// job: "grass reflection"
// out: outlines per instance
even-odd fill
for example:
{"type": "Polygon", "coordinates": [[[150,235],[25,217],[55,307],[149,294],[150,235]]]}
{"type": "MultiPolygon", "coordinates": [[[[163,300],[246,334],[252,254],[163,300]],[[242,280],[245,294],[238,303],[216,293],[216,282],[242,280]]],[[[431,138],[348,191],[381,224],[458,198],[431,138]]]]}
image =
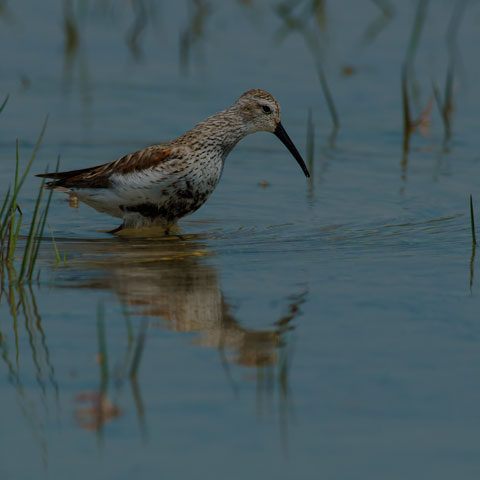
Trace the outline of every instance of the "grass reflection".
{"type": "Polygon", "coordinates": [[[79,404],[75,410],[75,418],[79,426],[83,429],[96,432],[100,443],[103,443],[104,435],[104,428],[107,424],[120,417],[125,412],[119,405],[124,383],[128,377],[136,409],[138,421],[143,439],[147,437],[145,414],[145,410],[137,375],[139,370],[141,358],[145,344],[148,323],[144,321],[140,324],[138,336],[134,338],[132,326],[128,314],[125,314],[127,330],[127,346],[121,368],[110,368],[107,344],[107,332],[105,324],[105,311],[103,303],[99,303],[97,307],[97,330],[98,352],[96,358],[100,368],[100,383],[97,391],[82,391],[76,395],[75,400],[79,404]],[[110,388],[112,375],[115,383],[115,389],[110,388]]]}
{"type": "Polygon", "coordinates": [[[11,282],[3,282],[0,294],[0,301],[3,297],[7,303],[12,321],[10,325],[4,320],[0,325],[0,356],[8,372],[8,379],[16,393],[18,406],[30,429],[36,444],[40,450],[44,469],[48,464],[48,451],[45,431],[44,420],[50,410],[49,392],[53,393],[55,409],[58,413],[60,407],[59,386],[56,379],[54,366],[51,357],[46,335],[37,304],[33,287],[11,282]],[[28,369],[28,358],[30,358],[38,388],[33,390],[30,386],[25,373],[28,369]],[[11,334],[7,332],[11,325],[11,334]]]}
{"type": "Polygon", "coordinates": [[[290,375],[294,351],[294,340],[293,333],[295,326],[295,321],[301,314],[300,306],[306,301],[308,290],[306,287],[301,293],[290,296],[287,300],[288,302],[287,313],[278,320],[275,324],[279,339],[279,357],[277,363],[257,368],[257,415],[261,418],[265,415],[276,411],[278,416],[282,446],[285,454],[288,450],[288,434],[289,418],[293,410],[293,402],[290,381],[290,375]]]}

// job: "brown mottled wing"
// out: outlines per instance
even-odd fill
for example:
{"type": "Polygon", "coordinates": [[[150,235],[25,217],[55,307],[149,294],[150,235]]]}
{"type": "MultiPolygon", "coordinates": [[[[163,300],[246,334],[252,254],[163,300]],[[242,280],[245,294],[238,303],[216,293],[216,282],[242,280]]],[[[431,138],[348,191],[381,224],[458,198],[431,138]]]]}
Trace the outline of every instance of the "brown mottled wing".
{"type": "Polygon", "coordinates": [[[114,173],[121,174],[126,174],[147,169],[152,168],[163,162],[170,156],[172,149],[164,146],[159,145],[146,148],[124,156],[113,162],[93,167],[63,172],[41,174],[35,175],[38,177],[53,178],[54,180],[45,185],[50,188],[62,187],[69,188],[108,188],[110,185],[109,177],[114,173]]]}

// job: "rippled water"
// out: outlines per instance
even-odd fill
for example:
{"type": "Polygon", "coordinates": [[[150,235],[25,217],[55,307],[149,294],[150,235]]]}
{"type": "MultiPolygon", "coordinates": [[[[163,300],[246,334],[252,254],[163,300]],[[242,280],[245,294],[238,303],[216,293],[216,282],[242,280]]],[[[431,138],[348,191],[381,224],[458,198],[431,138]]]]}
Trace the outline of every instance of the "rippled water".
{"type": "MultiPolygon", "coordinates": [[[[230,105],[246,88],[269,89],[282,104],[282,122],[309,164],[313,177],[306,181],[294,159],[273,135],[258,134],[243,140],[227,159],[223,177],[215,193],[199,211],[180,222],[178,234],[166,237],[152,231],[129,237],[106,234],[119,222],[55,193],[34,283],[19,288],[3,278],[0,308],[0,478],[320,478],[475,478],[479,475],[478,419],[480,352],[478,265],[471,242],[468,197],[479,200],[478,113],[480,98],[476,88],[479,5],[474,2],[354,2],[317,2],[317,18],[311,11],[312,2],[298,2],[287,19],[288,2],[27,2],[0,3],[1,95],[11,93],[0,119],[0,180],[3,192],[14,178],[15,138],[19,138],[22,163],[26,162],[47,113],[50,122],[33,170],[40,173],[60,155],[62,169],[80,168],[113,160],[127,152],[178,136],[201,119],[230,105]],[[411,135],[408,151],[403,151],[401,74],[418,11],[426,15],[413,56],[409,85],[412,114],[416,119],[429,103],[433,80],[443,92],[448,64],[454,65],[452,136],[445,142],[443,122],[434,102],[428,123],[411,135]],[[317,74],[315,59],[321,61],[340,119],[340,130],[332,136],[332,123],[317,74]],[[313,151],[306,132],[310,108],[315,133],[313,151]],[[308,47],[312,35],[318,39],[319,52],[308,47]]],[[[27,219],[32,212],[39,183],[31,173],[19,201],[27,219]]],[[[25,242],[26,228],[19,241],[18,257],[25,242]]]]}

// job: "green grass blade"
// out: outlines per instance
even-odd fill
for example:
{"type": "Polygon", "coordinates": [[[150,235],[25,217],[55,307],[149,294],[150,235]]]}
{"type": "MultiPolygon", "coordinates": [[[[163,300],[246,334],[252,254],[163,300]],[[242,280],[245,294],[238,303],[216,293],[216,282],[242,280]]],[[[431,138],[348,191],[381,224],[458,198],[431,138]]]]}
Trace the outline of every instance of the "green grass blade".
{"type": "Polygon", "coordinates": [[[31,257],[35,229],[37,222],[38,213],[40,208],[41,200],[43,195],[45,179],[43,179],[37,198],[36,202],[33,216],[30,227],[26,247],[25,245],[24,255],[20,271],[18,278],[18,282],[21,283],[26,272],[27,266],[31,257]]]}
{"type": "Polygon", "coordinates": [[[35,244],[33,250],[33,254],[30,262],[28,274],[28,278],[31,279],[38,254],[44,231],[52,194],[50,190],[46,205],[38,223],[36,231],[34,236],[35,240],[35,244]]]}
{"type": "MultiPolygon", "coordinates": [[[[0,210],[0,220],[2,227],[4,222],[3,217],[5,211],[10,197],[11,186],[9,186],[8,190],[3,202],[2,206],[0,210]]],[[[3,231],[3,228],[1,228],[0,232],[3,231]]],[[[8,217],[8,213],[6,217],[7,219],[8,217]]],[[[6,223],[6,218],[5,221],[6,223]]]]}
{"type": "MultiPolygon", "coordinates": [[[[14,241],[13,235],[14,236],[14,231],[18,232],[18,225],[16,230],[14,227],[15,222],[16,198],[15,200],[14,198],[11,207],[11,211],[12,213],[10,219],[11,224],[10,228],[9,247],[8,257],[11,261],[13,259],[14,251],[14,244],[16,244],[16,237],[14,241]]],[[[16,164],[14,182],[14,191],[16,191],[18,184],[19,162],[19,143],[17,138],[16,143],[16,164]]]]}
{"type": "MultiPolygon", "coordinates": [[[[48,122],[48,116],[47,116],[42,127],[42,129],[33,150],[24,172],[17,184],[17,188],[14,190],[12,198],[8,207],[8,210],[11,210],[12,205],[15,203],[19,192],[22,187],[25,180],[29,172],[37,153],[44,135],[48,122]]],[[[6,221],[0,228],[0,237],[6,227],[6,221]]]]}
{"type": "MultiPolygon", "coordinates": [[[[33,251],[33,255],[31,259],[28,274],[28,278],[31,279],[33,272],[34,266],[36,261],[40,246],[43,236],[44,230],[53,192],[53,189],[50,189],[46,204],[35,234],[36,242],[33,251]]],[[[55,171],[55,175],[58,171],[59,167],[60,157],[58,157],[55,171]]],[[[42,187],[43,190],[43,184],[42,187]]]]}
{"type": "Polygon", "coordinates": [[[23,215],[20,215],[18,219],[17,225],[13,239],[13,243],[10,246],[11,250],[9,253],[9,258],[13,260],[14,253],[16,248],[17,241],[19,234],[20,228],[22,223],[23,215]]]}
{"type": "Polygon", "coordinates": [[[56,266],[58,266],[61,261],[61,257],[60,257],[59,253],[54,237],[53,232],[49,225],[48,224],[48,228],[49,228],[51,232],[51,236],[55,254],[56,260],[56,266]]]}

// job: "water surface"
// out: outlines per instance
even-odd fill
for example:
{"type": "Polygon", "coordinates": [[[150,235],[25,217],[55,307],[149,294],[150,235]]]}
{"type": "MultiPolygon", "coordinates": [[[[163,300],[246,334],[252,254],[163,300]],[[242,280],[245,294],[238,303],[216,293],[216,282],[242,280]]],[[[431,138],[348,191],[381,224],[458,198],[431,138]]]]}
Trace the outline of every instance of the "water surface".
{"type": "MultiPolygon", "coordinates": [[[[9,3],[0,18],[1,60],[0,91],[11,95],[0,117],[0,181],[4,191],[13,179],[16,137],[25,164],[47,113],[50,121],[34,169],[41,173],[61,155],[61,169],[79,168],[113,160],[129,151],[176,137],[203,118],[230,105],[247,88],[267,88],[281,101],[283,124],[309,164],[313,177],[307,181],[293,158],[272,134],[258,134],[243,140],[227,159],[222,181],[206,205],[180,223],[178,235],[164,237],[154,233],[121,238],[105,233],[119,222],[55,194],[34,282],[21,288],[4,281],[0,307],[1,478],[9,478],[279,478],[475,478],[480,472],[478,441],[480,386],[478,267],[471,242],[468,196],[479,199],[478,114],[480,99],[476,87],[479,6],[474,2],[319,2],[316,17],[309,2],[301,2],[285,17],[286,2],[42,2],[9,3]],[[403,150],[401,75],[418,10],[426,7],[417,47],[411,50],[409,84],[412,115],[417,118],[428,104],[434,80],[443,92],[448,65],[454,65],[454,108],[451,137],[447,140],[438,107],[433,104],[428,129],[411,133],[408,151],[403,150]],[[332,122],[318,77],[317,64],[321,62],[340,118],[340,130],[332,136],[332,122]],[[306,132],[310,108],[314,131],[313,151],[306,132]],[[318,39],[319,51],[308,47],[312,37],[318,39]],[[57,264],[51,232],[62,260],[57,264]]],[[[39,183],[31,174],[19,200],[26,217],[32,213],[39,183]]]]}

